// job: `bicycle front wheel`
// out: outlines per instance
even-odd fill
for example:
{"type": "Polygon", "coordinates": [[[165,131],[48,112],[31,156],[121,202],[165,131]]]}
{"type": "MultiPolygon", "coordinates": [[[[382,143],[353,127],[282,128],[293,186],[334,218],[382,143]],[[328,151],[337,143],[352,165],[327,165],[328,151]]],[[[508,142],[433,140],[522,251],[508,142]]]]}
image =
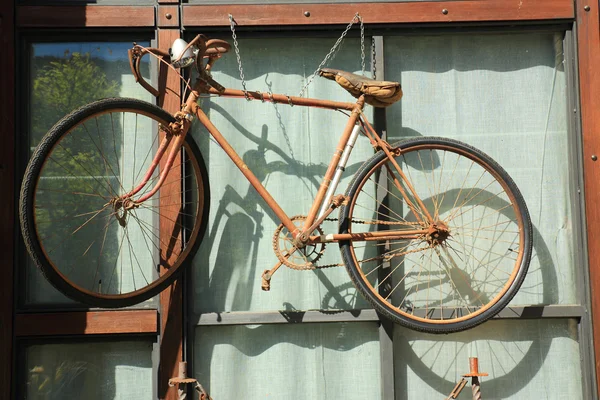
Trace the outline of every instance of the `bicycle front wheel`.
{"type": "Polygon", "coordinates": [[[366,238],[375,232],[386,231],[387,235],[380,240],[348,240],[340,243],[342,255],[350,276],[359,290],[382,315],[409,328],[432,333],[446,333],[464,330],[486,321],[504,308],[517,292],[525,277],[531,256],[532,242],[532,228],[526,205],[516,185],[506,172],[488,156],[467,144],[444,138],[420,138],[395,143],[394,164],[380,150],[357,172],[346,193],[351,201],[340,210],[340,233],[364,233],[366,238]]]}
{"type": "MultiPolygon", "coordinates": [[[[152,297],[172,283],[184,263],[195,251],[207,219],[209,188],[204,161],[195,143],[187,137],[180,153],[169,170],[167,179],[153,196],[134,208],[117,207],[114,200],[127,193],[139,184],[149,169],[161,139],[161,125],[166,126],[175,119],[156,105],[133,99],[105,99],[82,107],[62,119],[46,134],[35,150],[26,171],[21,191],[19,212],[24,240],[32,259],[55,287],[73,299],[96,307],[122,307],[132,305],[152,297]]],[[[147,184],[133,199],[137,199],[152,189],[164,168],[162,159],[147,184]]]]}

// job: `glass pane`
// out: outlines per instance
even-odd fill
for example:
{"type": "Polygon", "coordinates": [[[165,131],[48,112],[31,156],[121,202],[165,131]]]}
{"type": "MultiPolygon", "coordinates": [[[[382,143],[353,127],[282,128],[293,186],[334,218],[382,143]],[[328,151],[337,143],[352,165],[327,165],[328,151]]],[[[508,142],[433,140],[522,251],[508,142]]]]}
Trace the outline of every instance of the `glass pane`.
{"type": "MultiPolygon", "coordinates": [[[[283,267],[273,276],[270,292],[263,292],[260,287],[262,272],[275,266],[278,260],[273,251],[273,236],[280,222],[219,146],[196,124],[193,136],[200,146],[208,168],[211,187],[210,217],[207,231],[194,263],[194,302],[196,312],[263,310],[349,309],[368,307],[355,291],[344,268],[340,267],[309,271],[298,271],[283,267]]],[[[212,97],[204,100],[204,107],[212,121],[242,157],[244,161],[289,216],[307,214],[347,121],[347,115],[329,110],[243,100],[212,97]]],[[[336,39],[239,39],[244,74],[249,90],[297,95],[336,39]]],[[[347,39],[330,65],[361,74],[360,43],[358,39],[347,39]]],[[[306,97],[352,102],[353,98],[334,82],[317,77],[308,88],[306,97]]],[[[228,54],[215,64],[214,79],[226,87],[242,88],[235,54],[228,54]]],[[[335,193],[344,193],[350,177],[373,152],[368,139],[360,136],[346,167],[346,172],[335,193]]],[[[341,263],[338,244],[328,244],[316,265],[324,266],[341,263]]],[[[324,233],[337,233],[337,220],[323,223],[324,233]]],[[[369,105],[364,112],[371,121],[372,109],[369,105]]],[[[337,219],[335,210],[330,216],[337,219]]]]}
{"type": "Polygon", "coordinates": [[[195,360],[195,377],[209,393],[212,398],[246,399],[293,399],[300,398],[323,399],[379,399],[381,395],[380,384],[380,357],[377,325],[373,323],[333,323],[324,324],[200,327],[196,329],[194,354],[195,360]]]}
{"type": "Polygon", "coordinates": [[[391,142],[411,137],[428,136],[451,137],[468,143],[482,150],[493,158],[512,176],[526,200],[534,227],[534,253],[528,276],[512,304],[576,303],[574,268],[577,246],[575,242],[573,209],[574,189],[569,179],[570,170],[576,163],[569,158],[569,144],[567,128],[567,103],[562,33],[528,33],[524,34],[458,35],[385,38],[385,78],[400,81],[404,91],[402,102],[387,109],[387,127],[391,142]]]}
{"type": "MultiPolygon", "coordinates": [[[[30,154],[46,132],[60,119],[75,109],[97,99],[112,97],[133,97],[153,102],[152,96],[136,83],[129,66],[127,51],[131,46],[131,42],[46,43],[33,43],[29,47],[31,72],[30,76],[29,119],[29,133],[28,137],[30,154]]],[[[32,262],[28,262],[25,300],[26,304],[55,303],[73,303],[52,287],[44,278],[32,262]]],[[[121,160],[132,160],[132,149],[123,145],[122,154],[114,156],[121,160]]],[[[147,56],[141,66],[142,75],[150,80],[150,64],[147,56]]],[[[122,132],[135,122],[125,121],[118,130],[122,132]]],[[[57,185],[70,184],[65,180],[55,179],[57,185]]],[[[59,215],[61,210],[45,210],[59,215]]],[[[127,165],[121,168],[125,173],[127,165]]]]}
{"type": "Polygon", "coordinates": [[[119,400],[149,399],[153,396],[152,343],[130,342],[91,343],[87,342],[75,344],[45,344],[28,346],[25,351],[26,386],[24,399],[36,400],[73,399],[104,400],[119,400]]]}
{"type": "MultiPolygon", "coordinates": [[[[469,357],[478,357],[480,372],[487,372],[489,376],[480,378],[482,398],[491,399],[562,398],[583,399],[578,338],[578,325],[576,320],[553,320],[497,320],[488,322],[471,330],[451,335],[430,335],[416,332],[396,326],[394,335],[396,399],[433,398],[446,398],[463,374],[469,373],[469,357]]],[[[471,398],[470,380],[459,398],[471,398]]]]}

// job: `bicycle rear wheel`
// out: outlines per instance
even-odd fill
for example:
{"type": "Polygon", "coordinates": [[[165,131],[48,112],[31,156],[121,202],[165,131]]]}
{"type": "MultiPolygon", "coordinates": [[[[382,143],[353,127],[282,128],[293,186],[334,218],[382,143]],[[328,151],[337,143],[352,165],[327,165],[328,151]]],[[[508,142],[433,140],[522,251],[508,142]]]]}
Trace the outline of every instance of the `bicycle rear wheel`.
{"type": "Polygon", "coordinates": [[[395,322],[416,330],[433,333],[448,333],[470,328],[487,320],[504,308],[517,292],[525,277],[531,256],[532,228],[526,205],[517,187],[505,171],[487,155],[465,143],[443,138],[418,138],[397,143],[392,147],[398,151],[394,157],[401,170],[397,169],[381,150],[361,167],[350,184],[346,194],[351,200],[340,211],[340,233],[370,233],[380,231],[395,231],[397,235],[408,231],[429,230],[410,237],[372,241],[340,241],[341,252],[348,271],[356,286],[381,314],[395,322]],[[401,172],[405,175],[410,186],[400,178],[401,172]],[[410,185],[418,195],[413,195],[410,185]]]}
{"type": "MultiPolygon", "coordinates": [[[[139,100],[118,98],[101,100],[82,107],[62,119],[44,137],[33,153],[26,171],[21,191],[19,211],[24,242],[33,260],[50,282],[66,295],[78,301],[97,307],[122,307],[136,304],[155,295],[172,283],[186,261],[194,254],[207,220],[209,189],[205,165],[198,148],[188,136],[161,189],[138,207],[127,210],[115,207],[111,200],[131,191],[147,172],[160,142],[160,125],[166,126],[175,119],[157,106],[139,100]]],[[[151,190],[163,169],[162,160],[148,182],[134,200],[151,190]]]]}

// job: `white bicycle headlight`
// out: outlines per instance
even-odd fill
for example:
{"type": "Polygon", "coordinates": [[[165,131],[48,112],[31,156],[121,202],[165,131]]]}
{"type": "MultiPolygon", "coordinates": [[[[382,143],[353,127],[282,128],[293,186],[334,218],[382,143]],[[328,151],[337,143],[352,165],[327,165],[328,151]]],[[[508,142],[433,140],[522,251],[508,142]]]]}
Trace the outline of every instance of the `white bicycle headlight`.
{"type": "Polygon", "coordinates": [[[174,42],[171,48],[171,59],[175,60],[179,59],[179,61],[173,61],[172,64],[175,68],[185,68],[193,64],[195,60],[195,51],[198,51],[193,46],[185,50],[188,44],[184,39],[178,38],[174,42]]]}

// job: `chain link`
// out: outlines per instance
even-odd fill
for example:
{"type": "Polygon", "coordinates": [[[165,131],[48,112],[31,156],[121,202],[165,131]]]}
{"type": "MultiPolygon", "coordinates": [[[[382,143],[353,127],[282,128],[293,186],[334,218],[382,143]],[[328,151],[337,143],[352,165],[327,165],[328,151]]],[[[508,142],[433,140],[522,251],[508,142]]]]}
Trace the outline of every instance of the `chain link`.
{"type": "Polygon", "coordinates": [[[361,65],[362,75],[365,76],[365,69],[366,71],[365,64],[365,45],[364,26],[362,17],[357,13],[360,22],[361,44],[361,65]]]}
{"type": "Polygon", "coordinates": [[[355,22],[359,21],[361,26],[361,47],[362,69],[364,76],[365,68],[364,39],[364,27],[362,18],[357,11],[353,18],[344,31],[334,44],[333,46],[320,64],[314,72],[309,78],[304,86],[300,92],[298,96],[302,97],[308,87],[319,72],[321,68],[325,65],[336,51],[347,34],[350,29],[351,29],[355,22]]]}
{"type": "MultiPolygon", "coordinates": [[[[362,75],[365,76],[366,67],[365,58],[365,44],[364,25],[363,20],[359,13],[357,12],[351,21],[320,64],[314,72],[309,78],[304,86],[301,90],[298,96],[302,97],[307,89],[319,72],[322,67],[332,58],[348,32],[356,22],[360,22],[361,50],[361,65],[362,75]]],[[[246,83],[244,76],[240,53],[235,28],[236,23],[231,13],[229,15],[230,27],[234,45],[242,87],[246,100],[250,101],[251,99],[248,94],[246,83]]]]}
{"type": "Polygon", "coordinates": [[[242,66],[240,54],[239,47],[235,30],[235,22],[232,14],[229,14],[230,26],[232,33],[233,43],[234,41],[234,47],[237,59],[241,81],[245,98],[249,101],[251,100],[248,94],[242,66]]]}
{"type": "MultiPolygon", "coordinates": [[[[419,222],[412,222],[390,221],[376,220],[372,221],[352,220],[350,221],[354,224],[379,225],[397,225],[417,227],[417,228],[421,226],[419,222]]],[[[338,222],[339,218],[325,218],[324,222],[325,221],[332,222],[338,222]]]]}
{"type": "Polygon", "coordinates": [[[371,62],[372,78],[377,80],[377,76],[376,74],[377,70],[376,65],[376,41],[374,35],[372,38],[371,49],[372,47],[371,62]]]}
{"type": "MultiPolygon", "coordinates": [[[[324,269],[344,266],[344,263],[335,263],[323,265],[317,265],[316,263],[312,262],[302,265],[290,262],[284,263],[290,269],[303,271],[307,270],[324,269]]],[[[412,223],[408,222],[398,222],[375,220],[377,221],[364,221],[352,220],[352,223],[359,224],[371,224],[394,225],[401,225],[418,226],[421,225],[417,222],[412,223]]],[[[403,252],[395,252],[389,253],[364,260],[362,261],[371,261],[379,259],[385,259],[390,257],[390,253],[392,258],[398,256],[420,252],[429,248],[419,248],[417,249],[410,250],[403,252]]],[[[279,232],[284,228],[282,223],[278,228],[272,240],[272,245],[275,252],[277,252],[279,247],[277,243],[279,232]]],[[[324,221],[335,222],[339,220],[338,218],[325,218],[324,221]]],[[[294,246],[291,250],[297,250],[294,246]]]]}

